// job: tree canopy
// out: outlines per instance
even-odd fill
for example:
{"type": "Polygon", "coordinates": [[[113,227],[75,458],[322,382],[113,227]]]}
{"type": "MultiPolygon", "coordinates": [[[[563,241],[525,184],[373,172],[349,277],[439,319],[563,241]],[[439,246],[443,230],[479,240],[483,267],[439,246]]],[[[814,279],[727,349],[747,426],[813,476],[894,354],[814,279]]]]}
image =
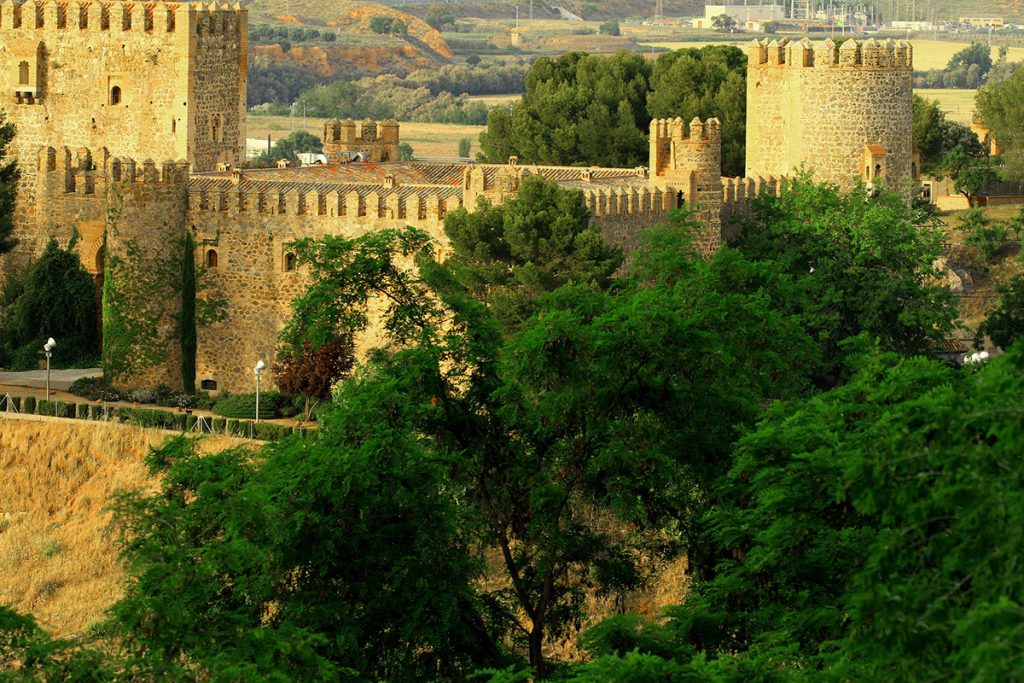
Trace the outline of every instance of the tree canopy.
{"type": "Polygon", "coordinates": [[[15,201],[17,193],[17,185],[20,175],[14,155],[8,153],[8,148],[15,134],[15,126],[7,120],[6,115],[0,112],[0,157],[3,161],[0,165],[0,255],[9,252],[16,246],[17,242],[13,235],[15,201]]]}
{"type": "Polygon", "coordinates": [[[493,109],[488,118],[488,130],[480,135],[483,158],[499,164],[516,155],[522,162],[571,165],[578,164],[627,167],[647,164],[649,154],[647,136],[651,117],[718,117],[722,120],[724,174],[741,175],[744,167],[746,58],[740,49],[730,46],[710,46],[699,49],[686,49],[660,56],[653,66],[637,54],[623,52],[609,57],[571,53],[554,60],[544,57],[537,60],[526,80],[526,95],[509,110],[493,109]]]}
{"type": "Polygon", "coordinates": [[[1024,178],[1024,70],[1017,70],[1012,76],[1001,82],[988,84],[977,91],[976,98],[976,110],[981,120],[989,130],[991,135],[998,143],[1004,164],[1004,173],[1006,177],[1018,180],[1024,178]]]}
{"type": "Polygon", "coordinates": [[[731,473],[721,486],[721,505],[709,511],[704,528],[719,548],[720,563],[698,580],[686,604],[670,609],[665,626],[615,621],[591,636],[591,650],[606,657],[635,649],[654,660],[692,662],[713,680],[935,680],[939,679],[1012,680],[1018,676],[1021,578],[1013,568],[1022,548],[1015,520],[1024,500],[1019,481],[1021,441],[1019,395],[1024,386],[1021,349],[1017,348],[975,374],[959,371],[935,361],[869,352],[847,386],[772,408],[756,430],[739,440],[731,473]]]}
{"type": "Polygon", "coordinates": [[[63,364],[85,361],[94,362],[99,353],[98,288],[70,244],[67,249],[60,247],[55,240],[50,240],[42,254],[22,273],[13,273],[5,285],[4,306],[0,312],[0,356],[6,356],[9,363],[20,369],[33,369],[37,367],[43,343],[51,336],[59,342],[54,352],[54,363],[63,364]]]}

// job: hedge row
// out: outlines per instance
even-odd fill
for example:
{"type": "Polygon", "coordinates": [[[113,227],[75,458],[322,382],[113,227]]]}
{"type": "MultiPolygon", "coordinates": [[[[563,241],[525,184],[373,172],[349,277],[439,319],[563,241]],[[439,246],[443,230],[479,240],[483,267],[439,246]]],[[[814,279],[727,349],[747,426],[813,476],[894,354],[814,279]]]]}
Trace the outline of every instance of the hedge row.
{"type": "Polygon", "coordinates": [[[308,429],[261,422],[257,423],[250,420],[226,419],[222,417],[203,418],[202,430],[195,430],[196,424],[201,418],[192,414],[152,409],[117,407],[107,407],[105,416],[103,406],[98,404],[74,403],[59,401],[37,400],[31,396],[26,397],[12,396],[9,405],[0,402],[0,412],[9,411],[30,414],[92,420],[109,420],[152,428],[158,428],[185,432],[198,431],[271,441],[280,439],[292,434],[307,435],[308,429]]]}

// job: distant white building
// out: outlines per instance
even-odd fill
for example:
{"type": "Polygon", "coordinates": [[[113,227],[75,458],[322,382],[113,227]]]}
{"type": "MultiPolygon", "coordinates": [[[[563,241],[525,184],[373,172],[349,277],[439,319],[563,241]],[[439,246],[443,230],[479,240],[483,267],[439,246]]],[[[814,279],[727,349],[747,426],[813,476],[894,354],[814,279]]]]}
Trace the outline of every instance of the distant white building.
{"type": "Polygon", "coordinates": [[[713,18],[724,14],[730,16],[736,23],[738,29],[756,31],[763,30],[763,23],[771,21],[782,21],[785,17],[785,5],[770,4],[772,5],[750,4],[752,5],[706,5],[704,17],[692,20],[692,27],[700,29],[713,29],[713,18]]]}
{"type": "Polygon", "coordinates": [[[895,29],[915,31],[941,31],[945,30],[945,25],[936,23],[929,21],[891,21],[891,27],[895,29]]]}

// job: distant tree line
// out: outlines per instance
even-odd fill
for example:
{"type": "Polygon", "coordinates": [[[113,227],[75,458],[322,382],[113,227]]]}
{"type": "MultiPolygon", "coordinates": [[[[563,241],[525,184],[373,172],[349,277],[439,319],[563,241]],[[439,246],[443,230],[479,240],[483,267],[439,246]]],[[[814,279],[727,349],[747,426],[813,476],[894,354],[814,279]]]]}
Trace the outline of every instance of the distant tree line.
{"type": "Polygon", "coordinates": [[[976,89],[989,82],[998,82],[1006,79],[1019,67],[1018,63],[1007,61],[1008,48],[1004,46],[999,48],[997,61],[993,62],[990,46],[980,43],[974,43],[953,55],[945,68],[914,72],[914,88],[945,88],[976,89]]]}
{"type": "Polygon", "coordinates": [[[463,95],[505,94],[523,92],[525,85],[525,78],[530,68],[526,62],[500,65],[480,63],[478,57],[475,65],[448,65],[435,69],[420,69],[404,77],[393,75],[360,78],[356,72],[329,79],[291,61],[266,58],[250,59],[248,101],[249,108],[263,105],[265,113],[287,113],[291,104],[301,100],[307,105],[307,114],[319,116],[396,117],[405,120],[486,124],[487,107],[478,103],[467,103],[463,95]],[[313,114],[310,107],[321,113],[313,114]]]}
{"type": "Polygon", "coordinates": [[[255,25],[249,27],[249,39],[253,44],[287,44],[312,42],[336,42],[338,35],[334,30],[310,28],[261,25],[255,25]]]}

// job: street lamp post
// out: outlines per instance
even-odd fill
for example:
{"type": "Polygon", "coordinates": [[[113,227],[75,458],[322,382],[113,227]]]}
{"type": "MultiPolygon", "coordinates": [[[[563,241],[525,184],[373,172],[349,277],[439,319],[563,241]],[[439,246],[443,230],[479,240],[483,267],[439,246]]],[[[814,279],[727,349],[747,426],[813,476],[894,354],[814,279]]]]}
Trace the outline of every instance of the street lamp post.
{"type": "Polygon", "coordinates": [[[260,385],[261,373],[265,366],[264,360],[259,360],[254,368],[256,383],[255,423],[259,423],[259,411],[260,385]]]}
{"type": "MultiPolygon", "coordinates": [[[[52,351],[57,344],[51,336],[43,346],[46,358],[46,369],[47,373],[46,386],[46,400],[50,400],[50,371],[52,351]]],[[[53,409],[56,416],[56,404],[53,409]]]]}

